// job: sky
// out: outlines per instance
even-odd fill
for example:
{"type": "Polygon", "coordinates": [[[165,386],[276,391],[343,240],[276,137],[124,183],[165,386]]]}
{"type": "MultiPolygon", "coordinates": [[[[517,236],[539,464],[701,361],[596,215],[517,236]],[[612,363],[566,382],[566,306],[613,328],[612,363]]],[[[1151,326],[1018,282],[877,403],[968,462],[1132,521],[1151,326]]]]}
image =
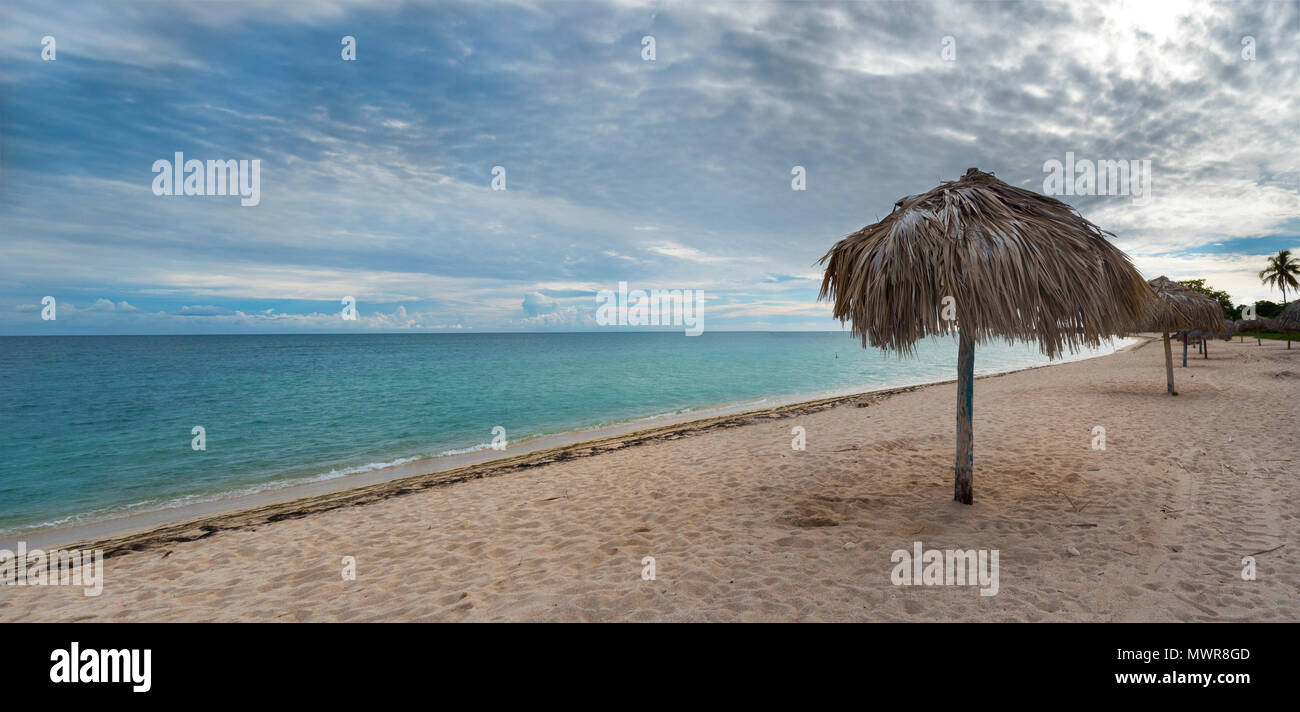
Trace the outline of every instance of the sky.
{"type": "Polygon", "coordinates": [[[1282,297],[1257,279],[1267,256],[1300,243],[1300,2],[588,2],[62,2],[6,0],[0,11],[0,334],[586,330],[596,328],[596,292],[619,288],[703,290],[709,329],[830,330],[842,328],[818,296],[819,260],[838,239],[886,216],[896,202],[977,167],[1013,184],[1043,193],[1050,161],[1149,161],[1150,195],[1057,195],[1107,231],[1145,277],[1203,278],[1241,302],[1282,297]],[[187,159],[259,161],[258,204],[228,195],[157,195],[154,164],[181,151],[187,159]],[[56,299],[55,320],[41,319],[45,296],[56,299]],[[343,297],[355,299],[356,320],[342,319],[343,297]],[[495,168],[504,169],[504,190],[493,190],[495,168]]]}

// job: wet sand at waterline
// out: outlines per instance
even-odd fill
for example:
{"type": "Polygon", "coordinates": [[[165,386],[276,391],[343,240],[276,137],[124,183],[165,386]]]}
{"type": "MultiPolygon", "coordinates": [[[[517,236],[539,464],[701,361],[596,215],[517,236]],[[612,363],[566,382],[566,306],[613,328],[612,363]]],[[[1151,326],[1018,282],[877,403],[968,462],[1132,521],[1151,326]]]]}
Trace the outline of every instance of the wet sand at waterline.
{"type": "Polygon", "coordinates": [[[1300,543],[1292,540],[1300,513],[1300,352],[1279,341],[1211,342],[1209,361],[1189,353],[1189,367],[1174,367],[1179,397],[1167,396],[1161,343],[1157,339],[1109,356],[978,379],[975,388],[975,505],[952,502],[955,384],[949,383],[819,401],[680,424],[175,525],[100,542],[81,543],[107,552],[102,596],[86,597],[80,587],[0,587],[0,621],[485,621],[512,620],[643,621],[822,620],[983,621],[1300,620],[1300,543]],[[926,549],[986,549],[999,551],[999,593],[983,597],[976,586],[895,586],[891,554],[919,542],[926,549]],[[356,557],[356,580],[342,580],[342,558],[356,557]],[[806,451],[791,450],[794,426],[806,430],[806,451]],[[1256,581],[1242,580],[1243,558],[1256,558],[1256,581]],[[645,556],[654,556],[656,579],[642,580],[645,556]],[[1093,449],[1095,426],[1105,427],[1105,450],[1093,449]]]}

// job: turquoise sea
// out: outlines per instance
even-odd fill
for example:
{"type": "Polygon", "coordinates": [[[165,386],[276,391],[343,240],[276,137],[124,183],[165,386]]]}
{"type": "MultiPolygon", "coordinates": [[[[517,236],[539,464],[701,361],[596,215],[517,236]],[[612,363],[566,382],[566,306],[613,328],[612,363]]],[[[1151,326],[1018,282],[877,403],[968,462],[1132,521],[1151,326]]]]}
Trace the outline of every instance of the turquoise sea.
{"type": "MultiPolygon", "coordinates": [[[[909,359],[862,347],[849,334],[836,332],[708,332],[692,338],[678,332],[584,333],[0,337],[0,534],[71,525],[343,476],[402,462],[488,448],[498,425],[512,444],[534,437],[656,417],[676,416],[724,404],[767,403],[955,378],[956,344],[952,339],[927,339],[909,359]],[[206,450],[193,450],[194,426],[204,427],[206,450]]],[[[1004,371],[1047,363],[1032,346],[994,344],[976,349],[977,372],[1004,371]]]]}

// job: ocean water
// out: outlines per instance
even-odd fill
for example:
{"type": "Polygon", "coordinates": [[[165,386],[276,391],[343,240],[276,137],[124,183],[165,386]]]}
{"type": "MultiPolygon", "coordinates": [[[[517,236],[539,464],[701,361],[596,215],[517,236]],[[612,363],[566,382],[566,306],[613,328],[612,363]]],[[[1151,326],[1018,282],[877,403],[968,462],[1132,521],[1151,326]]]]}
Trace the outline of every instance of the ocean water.
{"type": "MultiPolygon", "coordinates": [[[[495,426],[503,427],[512,446],[538,436],[680,414],[726,404],[762,405],[799,396],[813,397],[955,378],[956,346],[954,339],[928,339],[908,359],[861,347],[850,335],[838,332],[713,332],[690,338],[680,332],[519,334],[402,334],[0,337],[0,534],[76,524],[337,477],[421,458],[432,458],[490,447],[495,426]],[[192,449],[193,427],[205,428],[206,450],[192,449]]],[[[976,372],[987,373],[1043,364],[1048,361],[1030,345],[991,344],[976,348],[976,372]]],[[[1114,349],[1072,355],[1076,359],[1114,349]]]]}

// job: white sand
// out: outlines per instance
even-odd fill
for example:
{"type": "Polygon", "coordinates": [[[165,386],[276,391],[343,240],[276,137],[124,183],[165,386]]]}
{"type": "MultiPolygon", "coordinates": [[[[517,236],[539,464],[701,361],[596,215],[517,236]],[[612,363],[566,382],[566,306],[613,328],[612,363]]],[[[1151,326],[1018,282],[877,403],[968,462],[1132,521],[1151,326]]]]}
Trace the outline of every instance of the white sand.
{"type": "Polygon", "coordinates": [[[1181,396],[1168,397],[1159,342],[1112,356],[977,380],[975,391],[975,506],[951,501],[955,392],[951,382],[875,399],[789,408],[602,441],[607,453],[571,448],[295,502],[166,528],[98,546],[138,548],[109,557],[103,595],[87,598],[79,588],[0,586],[0,620],[122,621],[839,620],[983,621],[1300,620],[1300,543],[1294,539],[1300,507],[1300,347],[1212,342],[1210,361],[1197,357],[1175,373],[1181,396]],[[891,584],[891,553],[918,540],[927,548],[998,549],[1000,593],[982,598],[974,587],[899,587],[891,584]],[[1257,557],[1257,581],[1241,580],[1242,556],[1283,545],[1257,557]],[[807,428],[807,451],[791,451],[792,426],[807,428]],[[357,557],[357,580],[341,580],[343,556],[357,557]],[[656,557],[657,581],[641,580],[643,556],[656,557]],[[1106,428],[1106,451],[1092,450],[1093,426],[1106,428]]]}

